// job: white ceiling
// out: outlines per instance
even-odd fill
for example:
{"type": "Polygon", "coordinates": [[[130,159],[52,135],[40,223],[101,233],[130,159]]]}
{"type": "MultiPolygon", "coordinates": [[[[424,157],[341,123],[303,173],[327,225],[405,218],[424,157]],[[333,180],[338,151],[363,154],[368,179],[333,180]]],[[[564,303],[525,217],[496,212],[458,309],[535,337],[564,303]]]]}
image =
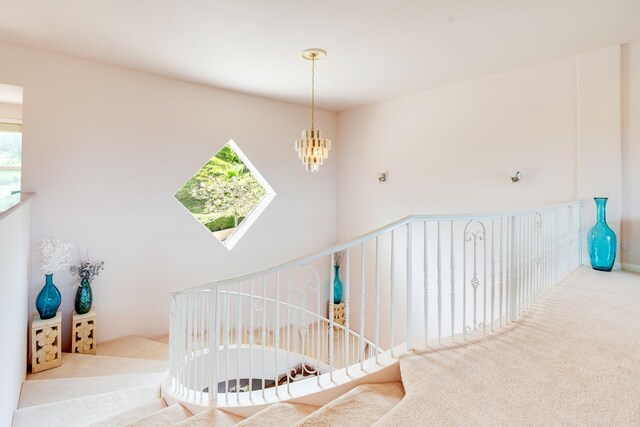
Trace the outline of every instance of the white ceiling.
{"type": "Polygon", "coordinates": [[[321,1],[301,0],[188,0],[0,0],[0,41],[48,50],[204,84],[305,104],[309,95],[309,64],[298,56],[305,47],[322,47],[329,53],[317,66],[317,103],[324,108],[341,110],[568,56],[603,46],[640,39],[640,0],[325,0],[321,1]]]}
{"type": "Polygon", "coordinates": [[[19,86],[0,84],[0,103],[9,104],[22,105],[23,101],[23,88],[19,86]]]}

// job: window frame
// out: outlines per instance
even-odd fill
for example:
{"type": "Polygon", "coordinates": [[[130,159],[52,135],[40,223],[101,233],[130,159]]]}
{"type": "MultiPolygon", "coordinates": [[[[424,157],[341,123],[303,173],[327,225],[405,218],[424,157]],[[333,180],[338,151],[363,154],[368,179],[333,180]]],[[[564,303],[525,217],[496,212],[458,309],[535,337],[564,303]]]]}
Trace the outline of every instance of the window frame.
{"type": "MultiPolygon", "coordinates": [[[[185,183],[173,194],[173,198],[179,203],[182,208],[186,210],[193,219],[227,249],[231,251],[248,230],[262,214],[277,194],[271,185],[270,185],[233,139],[230,139],[228,142],[220,147],[214,156],[225,146],[229,146],[242,161],[246,167],[250,170],[252,175],[265,191],[265,194],[260,201],[250,212],[237,226],[233,232],[223,241],[206,227],[207,226],[197,219],[194,215],[176,196],[177,192],[183,188],[185,183]]],[[[204,167],[210,159],[200,167],[196,173],[204,167]]]]}
{"type": "MultiPolygon", "coordinates": [[[[18,119],[6,118],[0,117],[0,132],[9,133],[20,133],[20,141],[22,145],[22,120],[18,119]]],[[[0,165],[0,172],[20,172],[20,192],[22,189],[22,155],[20,161],[20,165],[0,165]]]]}

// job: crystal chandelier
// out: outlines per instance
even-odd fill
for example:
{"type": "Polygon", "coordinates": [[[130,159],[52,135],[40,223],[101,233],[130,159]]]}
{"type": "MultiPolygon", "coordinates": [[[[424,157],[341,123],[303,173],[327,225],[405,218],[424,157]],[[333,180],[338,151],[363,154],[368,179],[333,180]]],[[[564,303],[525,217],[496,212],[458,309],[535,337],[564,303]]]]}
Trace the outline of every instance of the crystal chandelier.
{"type": "Polygon", "coordinates": [[[331,146],[331,140],[322,138],[320,129],[315,129],[315,61],[324,57],[328,53],[321,49],[313,48],[304,50],[302,53],[303,58],[312,62],[312,80],[311,103],[312,110],[311,113],[311,129],[306,129],[302,131],[301,138],[295,142],[295,148],[307,171],[310,172],[317,172],[324,161],[328,156],[331,146]]]}

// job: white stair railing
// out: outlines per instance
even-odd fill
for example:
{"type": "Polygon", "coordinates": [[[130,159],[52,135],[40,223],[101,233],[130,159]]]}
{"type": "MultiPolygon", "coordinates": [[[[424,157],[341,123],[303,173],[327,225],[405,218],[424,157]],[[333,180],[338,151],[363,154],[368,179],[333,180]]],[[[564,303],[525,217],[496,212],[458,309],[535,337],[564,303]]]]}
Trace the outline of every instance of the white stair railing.
{"type": "Polygon", "coordinates": [[[256,272],[173,293],[171,307],[170,342],[170,380],[164,392],[184,402],[208,406],[242,406],[285,400],[326,389],[346,379],[360,377],[392,362],[405,352],[413,350],[429,350],[462,342],[497,330],[517,320],[527,308],[581,264],[581,240],[580,201],[540,209],[492,214],[439,216],[425,215],[411,216],[360,237],[310,256],[256,272]],[[345,321],[343,325],[334,318],[333,285],[336,253],[344,255],[341,270],[345,321]],[[297,368],[297,375],[289,374],[297,368]]]}

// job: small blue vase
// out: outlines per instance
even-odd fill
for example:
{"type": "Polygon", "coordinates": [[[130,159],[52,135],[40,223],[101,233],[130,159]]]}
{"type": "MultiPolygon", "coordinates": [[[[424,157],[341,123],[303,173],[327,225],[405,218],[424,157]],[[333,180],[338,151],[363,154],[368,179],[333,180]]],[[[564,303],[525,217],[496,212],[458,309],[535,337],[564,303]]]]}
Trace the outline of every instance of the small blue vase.
{"type": "Polygon", "coordinates": [[[588,250],[592,267],[594,270],[608,271],[612,270],[615,260],[617,243],[616,236],[612,229],[606,224],[606,206],[608,198],[602,198],[598,197],[594,198],[597,209],[597,222],[589,232],[587,238],[588,250]]]}
{"type": "Polygon", "coordinates": [[[50,319],[56,316],[57,311],[61,303],[61,295],[59,291],[52,281],[53,274],[47,274],[45,284],[37,296],[35,304],[41,319],[50,319]]]}
{"type": "Polygon", "coordinates": [[[334,266],[335,270],[334,281],[333,285],[334,289],[334,304],[338,304],[341,302],[342,298],[343,286],[341,281],[339,277],[339,272],[340,266],[334,266]]]}

